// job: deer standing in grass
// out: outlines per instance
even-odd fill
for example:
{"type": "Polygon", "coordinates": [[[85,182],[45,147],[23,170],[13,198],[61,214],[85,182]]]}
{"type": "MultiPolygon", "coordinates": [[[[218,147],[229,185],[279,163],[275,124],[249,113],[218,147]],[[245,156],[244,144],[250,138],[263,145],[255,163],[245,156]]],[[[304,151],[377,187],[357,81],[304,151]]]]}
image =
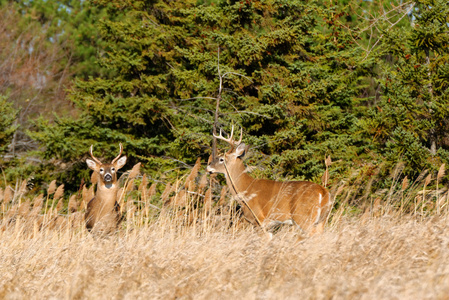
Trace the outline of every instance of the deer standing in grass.
{"type": "Polygon", "coordinates": [[[95,227],[95,230],[105,231],[107,232],[117,228],[120,221],[120,208],[117,199],[118,184],[117,181],[117,171],[125,165],[127,158],[126,156],[120,157],[123,149],[121,142],[120,145],[120,152],[118,156],[112,160],[111,164],[104,164],[93,155],[93,144],[90,148],[90,154],[92,158],[86,160],[87,166],[97,174],[97,190],[94,198],[88,202],[85,217],[86,226],[89,231],[95,227]]]}
{"type": "Polygon", "coordinates": [[[242,130],[238,142],[232,139],[234,130],[233,126],[229,138],[224,138],[220,129],[220,136],[214,135],[215,138],[225,141],[231,145],[231,149],[223,155],[216,158],[207,166],[207,172],[211,173],[221,173],[225,174],[227,184],[232,194],[241,204],[245,218],[251,223],[255,223],[265,229],[280,224],[289,224],[298,226],[305,233],[311,233],[317,230],[318,226],[322,229],[326,220],[331,206],[330,199],[330,195],[326,188],[313,182],[305,181],[289,181],[283,182],[264,179],[256,179],[249,175],[243,162],[243,158],[249,147],[242,143],[242,130]]]}

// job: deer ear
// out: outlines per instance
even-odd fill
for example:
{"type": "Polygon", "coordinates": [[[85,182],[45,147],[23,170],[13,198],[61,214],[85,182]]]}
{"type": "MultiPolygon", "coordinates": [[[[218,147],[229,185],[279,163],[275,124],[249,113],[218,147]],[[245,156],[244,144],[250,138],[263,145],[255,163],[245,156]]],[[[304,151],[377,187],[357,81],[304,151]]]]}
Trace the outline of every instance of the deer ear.
{"type": "Polygon", "coordinates": [[[97,167],[97,165],[94,161],[90,159],[86,159],[86,163],[89,168],[95,171],[96,171],[97,167]]]}
{"type": "Polygon", "coordinates": [[[243,143],[242,143],[238,145],[235,151],[237,157],[242,158],[243,158],[246,153],[247,149],[247,146],[243,143]]]}
{"type": "Polygon", "coordinates": [[[121,168],[126,164],[127,158],[128,157],[124,156],[120,158],[116,163],[116,168],[119,169],[121,168]]]}

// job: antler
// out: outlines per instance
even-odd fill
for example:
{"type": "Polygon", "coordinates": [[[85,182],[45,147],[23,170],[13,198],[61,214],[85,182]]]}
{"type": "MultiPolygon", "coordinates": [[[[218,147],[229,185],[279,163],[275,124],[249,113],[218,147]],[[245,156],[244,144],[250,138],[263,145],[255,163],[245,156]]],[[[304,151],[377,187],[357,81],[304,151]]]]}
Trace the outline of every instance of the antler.
{"type": "Polygon", "coordinates": [[[222,134],[222,130],[220,128],[220,135],[216,136],[218,135],[213,134],[214,137],[218,139],[222,140],[228,143],[232,146],[236,146],[240,144],[242,140],[243,135],[243,131],[242,127],[241,130],[240,139],[237,141],[233,140],[234,126],[232,125],[231,133],[229,137],[228,138],[224,138],[222,134]]]}
{"type": "Polygon", "coordinates": [[[94,158],[93,151],[93,145],[91,145],[90,150],[90,154],[92,158],[96,163],[101,165],[102,164],[95,156],[94,158]]]}
{"type": "Polygon", "coordinates": [[[120,148],[120,152],[119,154],[116,158],[115,157],[111,163],[112,164],[114,164],[120,157],[122,153],[123,149],[122,145],[123,144],[119,143],[120,148]]]}

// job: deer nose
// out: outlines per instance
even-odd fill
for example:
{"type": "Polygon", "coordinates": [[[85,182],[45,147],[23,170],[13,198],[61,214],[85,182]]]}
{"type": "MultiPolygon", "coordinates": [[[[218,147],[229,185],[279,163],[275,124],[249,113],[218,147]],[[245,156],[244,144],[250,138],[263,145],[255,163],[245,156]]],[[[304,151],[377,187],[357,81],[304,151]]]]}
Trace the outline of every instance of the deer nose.
{"type": "Polygon", "coordinates": [[[213,174],[214,173],[214,169],[209,166],[207,166],[206,171],[207,172],[210,174],[213,174]]]}
{"type": "Polygon", "coordinates": [[[105,173],[104,180],[110,182],[108,181],[112,181],[112,175],[108,173],[106,175],[105,173]]]}

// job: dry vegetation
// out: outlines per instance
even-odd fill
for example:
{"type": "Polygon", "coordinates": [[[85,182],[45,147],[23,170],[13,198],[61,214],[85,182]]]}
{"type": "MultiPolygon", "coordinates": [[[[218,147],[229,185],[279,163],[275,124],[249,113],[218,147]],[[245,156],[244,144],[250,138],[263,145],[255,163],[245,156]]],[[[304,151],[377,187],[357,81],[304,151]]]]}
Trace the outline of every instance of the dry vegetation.
{"type": "Polygon", "coordinates": [[[216,199],[212,197],[209,178],[199,173],[200,165],[199,161],[190,175],[162,188],[148,182],[145,176],[138,176],[138,167],[122,176],[121,202],[125,218],[119,231],[107,237],[100,237],[87,233],[83,226],[82,211],[93,190],[85,188],[68,199],[63,198],[63,187],[51,182],[46,196],[29,197],[26,193],[26,182],[13,188],[7,187],[0,193],[2,214],[0,221],[0,299],[56,298],[61,299],[113,299],[117,298],[136,299],[191,299],[440,299],[446,299],[449,294],[449,245],[447,202],[448,194],[446,189],[431,188],[444,174],[444,165],[435,179],[424,174],[411,183],[408,179],[399,181],[400,165],[393,173],[391,189],[369,193],[375,197],[360,194],[361,185],[343,186],[333,191],[339,203],[333,212],[323,233],[303,239],[292,227],[281,228],[270,241],[262,231],[239,220],[223,191],[216,199]],[[354,213],[354,200],[369,203],[354,213]]]}

